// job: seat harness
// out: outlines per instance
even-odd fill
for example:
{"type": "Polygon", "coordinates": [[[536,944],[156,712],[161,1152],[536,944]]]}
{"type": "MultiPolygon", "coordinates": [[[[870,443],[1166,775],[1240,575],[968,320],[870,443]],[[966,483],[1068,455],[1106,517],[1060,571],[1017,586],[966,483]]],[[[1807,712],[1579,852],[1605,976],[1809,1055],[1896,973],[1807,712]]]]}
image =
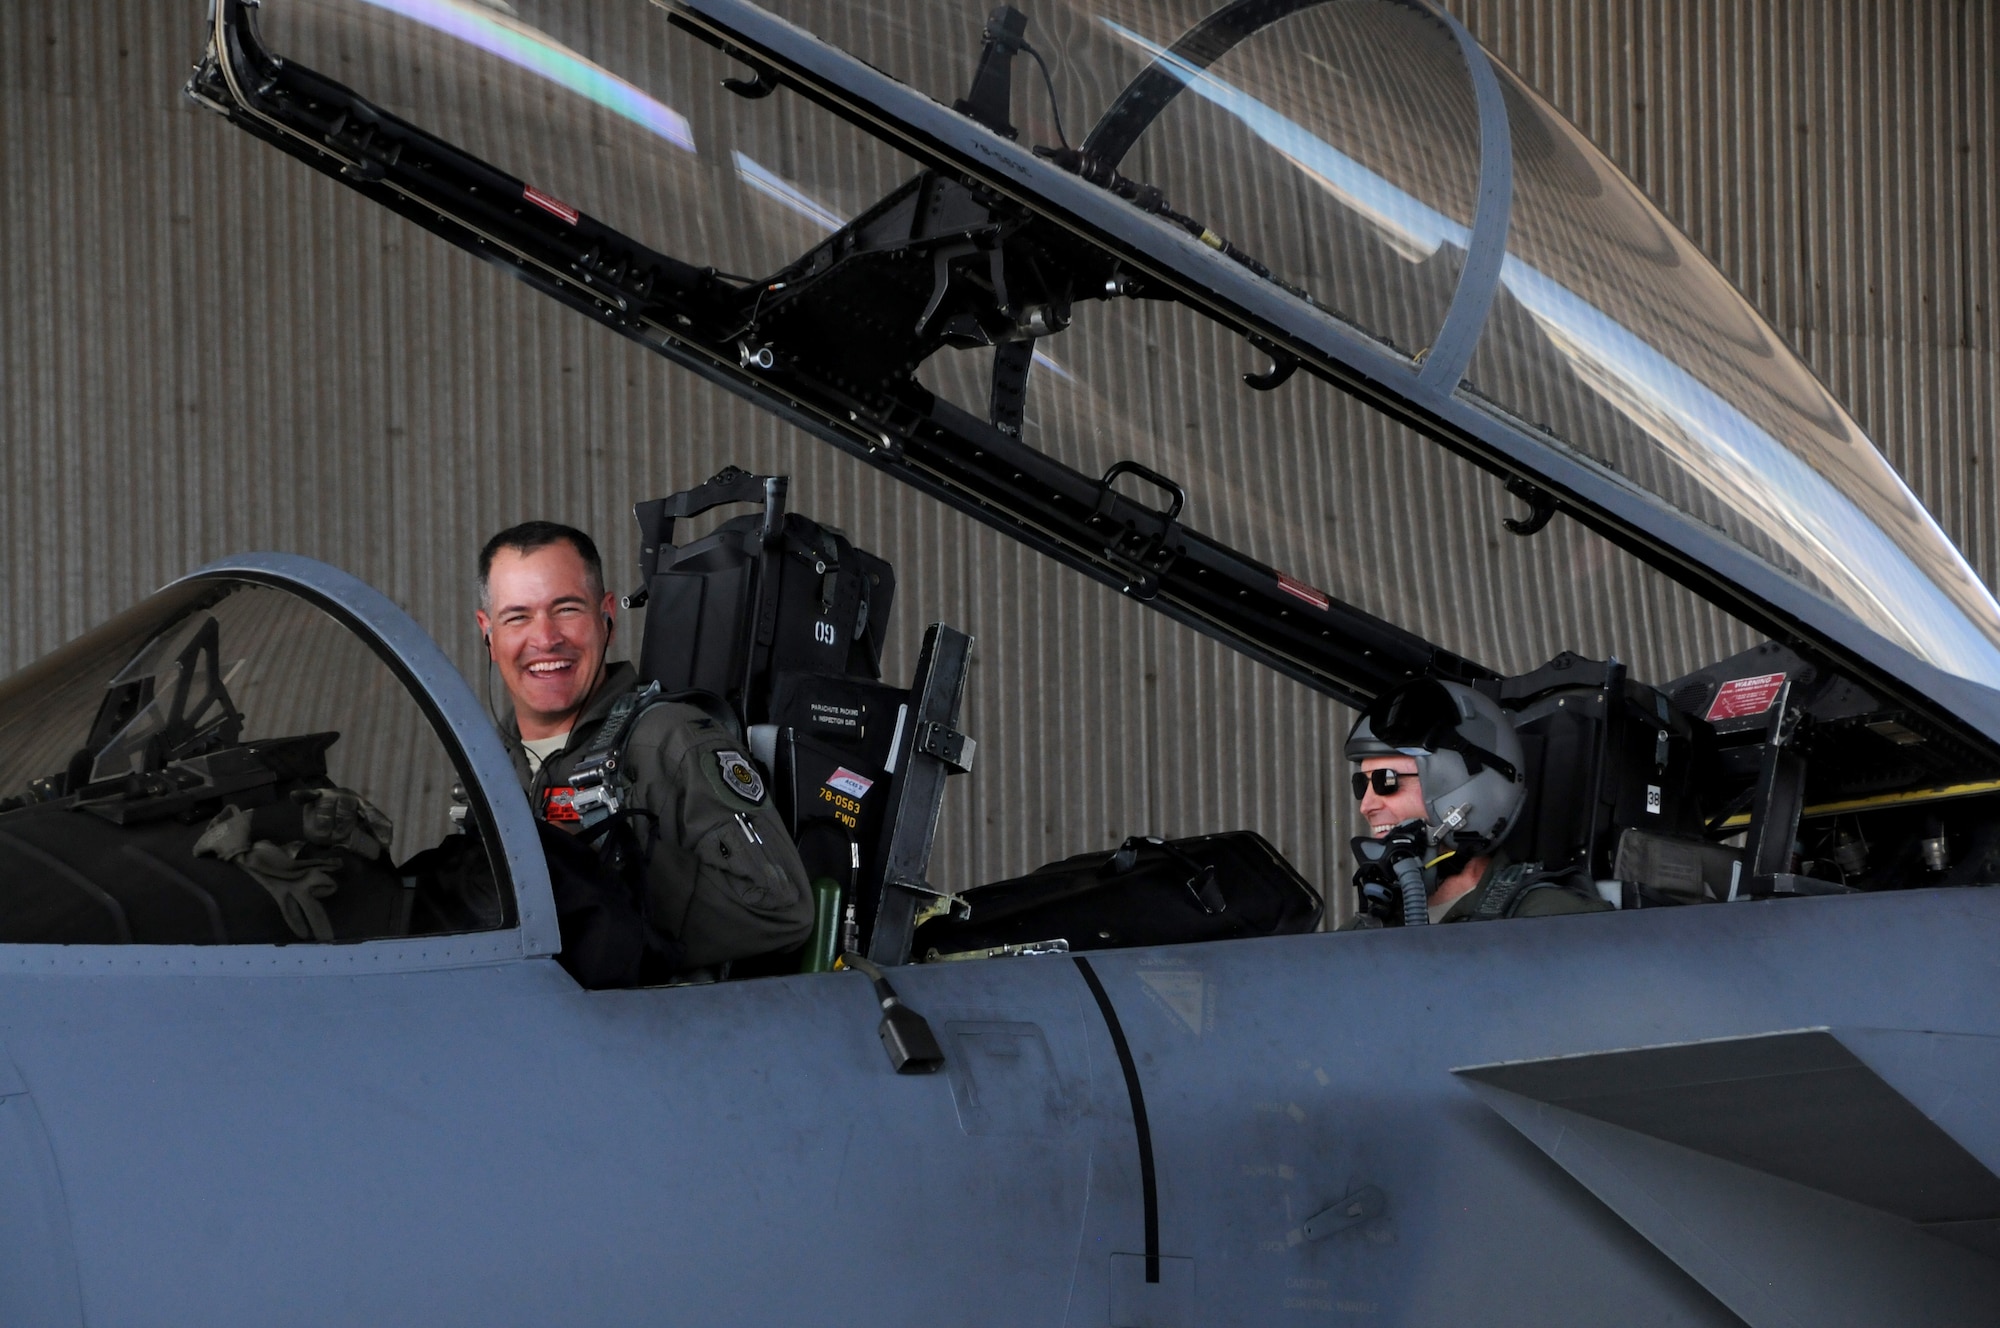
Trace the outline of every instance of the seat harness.
{"type": "Polygon", "coordinates": [[[1539,889],[1570,889],[1565,879],[1571,874],[1566,872],[1553,873],[1545,872],[1540,862],[1511,863],[1498,873],[1468,917],[1469,921],[1494,920],[1513,917],[1517,909],[1530,893],[1539,889]]]}
{"type": "Polygon", "coordinates": [[[631,784],[624,770],[624,752],[633,728],[647,710],[665,700],[657,680],[618,698],[590,742],[582,749],[570,773],[567,804],[562,803],[558,790],[552,790],[545,819],[566,821],[587,832],[618,814],[631,784]]]}

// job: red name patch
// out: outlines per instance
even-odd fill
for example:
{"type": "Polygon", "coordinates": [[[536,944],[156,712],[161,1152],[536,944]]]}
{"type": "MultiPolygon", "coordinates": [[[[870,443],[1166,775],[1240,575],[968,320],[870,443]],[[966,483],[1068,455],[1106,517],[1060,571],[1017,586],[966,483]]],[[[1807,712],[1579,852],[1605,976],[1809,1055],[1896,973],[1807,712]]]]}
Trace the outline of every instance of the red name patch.
{"type": "Polygon", "coordinates": [[[1783,672],[1765,675],[1735,679],[1722,684],[1706,714],[1706,719],[1710,722],[1753,716],[1766,712],[1774,702],[1786,676],[1783,672]]]}
{"type": "Polygon", "coordinates": [[[576,789],[566,786],[548,788],[544,796],[543,820],[550,823],[580,823],[581,817],[572,804],[576,789]]]}

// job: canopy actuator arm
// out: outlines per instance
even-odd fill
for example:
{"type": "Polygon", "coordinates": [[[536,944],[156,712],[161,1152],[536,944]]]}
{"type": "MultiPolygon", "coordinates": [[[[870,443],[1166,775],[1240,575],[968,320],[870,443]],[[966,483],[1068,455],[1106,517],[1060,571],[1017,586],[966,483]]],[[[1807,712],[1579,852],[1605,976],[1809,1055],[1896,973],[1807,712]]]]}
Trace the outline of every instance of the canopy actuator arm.
{"type": "Polygon", "coordinates": [[[881,849],[874,857],[879,875],[863,884],[861,905],[865,910],[872,897],[874,912],[867,942],[868,956],[877,964],[895,965],[907,962],[920,908],[964,908],[963,901],[928,884],[926,877],[948,776],[970,769],[975,744],[957,729],[973,638],[940,622],[928,627],[915,672],[908,711],[900,718],[891,761],[896,766],[883,828],[881,849]]]}
{"type": "Polygon", "coordinates": [[[1792,873],[1792,858],[1804,803],[1807,764],[1797,739],[1803,712],[1792,703],[1793,682],[1789,677],[1781,685],[1771,708],[1751,802],[1751,822],[1746,835],[1744,872],[1748,894],[1823,893],[1838,889],[1829,883],[1817,884],[1792,873]]]}

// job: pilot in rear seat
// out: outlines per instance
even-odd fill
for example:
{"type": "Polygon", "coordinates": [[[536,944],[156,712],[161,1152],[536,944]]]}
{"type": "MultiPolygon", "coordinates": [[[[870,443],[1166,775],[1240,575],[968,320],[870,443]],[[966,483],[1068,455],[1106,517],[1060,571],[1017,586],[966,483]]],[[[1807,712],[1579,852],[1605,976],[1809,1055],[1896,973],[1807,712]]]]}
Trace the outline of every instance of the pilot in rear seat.
{"type": "Polygon", "coordinates": [[[605,659],[615,629],[616,599],[605,591],[599,552],[587,534],[557,523],[528,522],[498,533],[479,556],[482,602],[477,617],[489,654],[513,701],[513,714],[500,725],[536,814],[547,826],[572,832],[575,841],[554,840],[550,856],[563,918],[564,965],[586,986],[613,986],[711,974],[730,961],[795,947],[807,939],[815,917],[806,872],[756,769],[724,721],[695,704],[660,700],[640,690],[633,665],[605,659]],[[590,870],[564,872],[571,842],[611,844],[601,831],[620,831],[622,847],[606,854],[630,887],[622,900],[616,887],[579,902],[576,895],[595,891],[590,870]]]}
{"type": "MultiPolygon", "coordinates": [[[[1510,720],[1498,704],[1470,687],[1423,678],[1384,695],[1357,721],[1346,742],[1345,756],[1357,766],[1352,783],[1363,816],[1378,841],[1399,832],[1429,846],[1422,854],[1430,923],[1444,923],[1602,911],[1610,907],[1579,873],[1544,871],[1539,863],[1514,863],[1501,845],[1521,812],[1526,793],[1521,746],[1510,720]],[[1377,736],[1378,727],[1396,742],[1377,736]]],[[[1382,926],[1385,919],[1364,908],[1349,927],[1382,926]]]]}

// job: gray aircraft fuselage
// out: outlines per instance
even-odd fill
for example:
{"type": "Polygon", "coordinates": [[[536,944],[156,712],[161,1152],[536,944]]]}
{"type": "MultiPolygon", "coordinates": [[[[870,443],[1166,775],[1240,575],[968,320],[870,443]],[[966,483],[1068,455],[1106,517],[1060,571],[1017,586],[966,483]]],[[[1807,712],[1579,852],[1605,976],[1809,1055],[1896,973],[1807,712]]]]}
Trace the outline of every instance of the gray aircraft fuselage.
{"type": "MultiPolygon", "coordinates": [[[[546,956],[374,972],[245,956],[241,973],[171,974],[94,956],[9,955],[0,1000],[12,1081],[5,1085],[9,1321],[44,1323],[659,1323],[1268,1324],[1311,1310],[1386,1323],[1733,1322],[1717,1297],[1739,1289],[1747,1322],[1982,1322],[2000,1305],[1990,1264],[1876,1208],[1610,1124],[1496,1089],[1479,1092],[1456,1069],[1574,1053],[1825,1028],[1990,1166],[2000,1149],[1989,1106],[2000,1079],[1992,945],[2000,894],[1944,890],[1415,930],[1309,936],[1091,955],[1136,1063],[1157,1192],[1157,1247],[1150,1252],[1133,1103],[1107,1026],[1071,957],[906,969],[898,989],[941,1035],[949,1065],[937,1076],[894,1076],[882,1058],[868,986],[857,974],[806,976],[697,988],[584,993],[546,956]],[[1713,1173],[1689,1193],[1633,1202],[1616,1182],[1653,1151],[1713,1173]],[[1301,1235],[1306,1219],[1371,1186],[1382,1196],[1374,1216],[1315,1241],[1301,1235]],[[1605,1205],[1655,1240],[1699,1242],[1715,1296],[1605,1205]],[[1516,1133],[1512,1112],[1570,1121],[1567,1138],[1516,1133]],[[1576,1149],[1601,1153],[1582,1186],[1564,1167],[1576,1149]]],[[[1949,1221],[1955,1210],[1923,1207],[1923,1141],[1880,1137],[1852,1083],[1772,1053],[1778,1092],[1715,1087],[1742,1140],[1794,1140],[1809,1166],[1906,1175],[1912,1217],[1949,1221]],[[1834,1138],[1801,1118],[1843,1114],[1834,1138]]]]}
{"type": "MultiPolygon", "coordinates": [[[[1759,803],[1749,825],[1785,823],[1768,871],[1708,903],[1484,925],[1398,928],[896,967],[896,991],[936,1032],[945,1063],[935,1074],[896,1074],[884,1059],[876,994],[852,971],[636,990],[584,991],[559,964],[554,895],[528,806],[482,705],[432,641],[379,593],[308,559],[251,554],[194,574],[294,592],[338,616],[418,699],[456,760],[511,918],[489,931],[332,944],[0,944],[0,1321],[40,1324],[974,1324],[1128,1328],[1237,1324],[1982,1324],[2000,1320],[2000,892],[1899,879],[1861,893],[1790,867],[1805,775],[1791,779],[1789,820],[1759,803]]],[[[2000,740],[2000,693],[1863,625],[1827,591],[1460,385],[1502,287],[1514,166],[1502,86],[1462,26],[1419,3],[1464,57],[1478,124],[1480,194],[1451,308],[1424,354],[1373,341],[1205,232],[1144,213],[1087,161],[1061,169],[1003,133],[1006,44],[987,31],[979,81],[1000,68],[998,103],[952,108],[742,0],[679,0],[675,23],[746,65],[734,90],[754,100],[782,85],[922,162],[921,187],[973,217],[987,250],[878,243],[897,194],[801,260],[787,298],[647,248],[258,45],[246,0],[221,0],[192,94],[252,133],[811,433],[1328,695],[1359,702],[1426,671],[1500,685],[1499,676],[1180,525],[1180,487],[1127,460],[1098,480],[1029,447],[1001,374],[1069,314],[1003,298],[1004,233],[1018,283],[1059,263],[1109,301],[1148,283],[1269,354],[1268,391],[1303,366],[1507,478],[1543,524],[1560,507],[1794,646],[1874,705],[1828,718],[1823,731],[1856,744],[1865,718],[1944,749],[1975,774],[2000,740]],[[892,357],[831,333],[856,297],[824,276],[862,252],[885,302],[914,294],[922,316],[892,357]],[[912,388],[943,327],[997,354],[990,420],[912,388]],[[1164,509],[1114,491],[1120,469],[1175,496],[1164,509]],[[973,253],[991,262],[972,283],[950,267],[973,253]],[[780,355],[759,318],[795,331],[780,355]]],[[[1175,49],[1209,60],[1308,2],[1237,0],[1203,19],[1175,49]]],[[[1763,796],[1783,783],[1786,701],[1732,773],[1763,796]]],[[[99,888],[29,843],[7,865],[22,889],[99,888]]],[[[1159,111],[1164,51],[1099,124],[1159,111]]],[[[1720,839],[1730,807],[1695,823],[1720,839]]]]}

